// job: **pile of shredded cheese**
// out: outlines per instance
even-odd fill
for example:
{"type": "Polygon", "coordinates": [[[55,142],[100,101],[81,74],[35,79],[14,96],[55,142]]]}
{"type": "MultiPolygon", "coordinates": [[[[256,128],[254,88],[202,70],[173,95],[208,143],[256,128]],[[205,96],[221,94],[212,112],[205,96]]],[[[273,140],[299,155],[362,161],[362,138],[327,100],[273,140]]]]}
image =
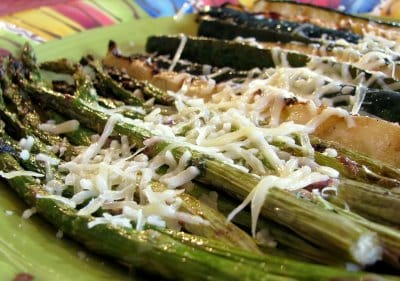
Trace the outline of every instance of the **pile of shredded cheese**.
{"type": "MultiPolygon", "coordinates": [[[[323,121],[333,115],[344,117],[348,121],[348,125],[352,127],[352,118],[347,112],[338,108],[328,107],[306,124],[296,124],[292,121],[282,122],[281,115],[287,99],[301,100],[315,110],[321,103],[315,99],[297,96],[289,90],[294,88],[293,82],[287,87],[280,87],[285,76],[296,77],[297,83],[307,83],[307,78],[302,82],[298,77],[313,77],[314,93],[324,83],[312,74],[306,73],[302,75],[295,71],[285,73],[283,68],[277,70],[266,78],[248,79],[243,83],[237,84],[231,81],[226,83],[210,97],[198,97],[185,95],[188,88],[186,82],[178,92],[168,92],[174,97],[176,113],[167,115],[162,113],[161,109],[156,107],[142,119],[133,120],[116,113],[112,113],[101,136],[95,136],[92,144],[71,161],[59,163],[49,156],[38,154],[36,159],[44,162],[46,167],[55,166],[66,175],[62,182],[46,172],[46,188],[52,198],[60,200],[77,209],[79,215],[92,215],[101,210],[102,216],[95,216],[89,227],[105,223],[127,227],[134,227],[139,230],[149,225],[179,229],[182,223],[209,224],[203,218],[180,211],[182,201],[179,196],[184,190],[181,186],[186,186],[200,174],[199,168],[191,165],[191,151],[198,151],[217,159],[234,168],[256,175],[261,180],[239,207],[228,216],[229,221],[250,202],[252,202],[252,233],[256,236],[256,227],[259,214],[268,196],[268,192],[272,187],[288,190],[295,190],[321,183],[327,183],[321,194],[335,189],[339,173],[334,169],[317,164],[313,159],[314,151],[308,136],[323,121]],[[122,136],[120,140],[110,139],[115,124],[124,121],[149,130],[156,136],[145,141],[144,146],[150,146],[160,140],[167,140],[173,143],[151,159],[141,150],[132,153],[133,149],[126,136],[122,136]],[[178,160],[173,156],[173,149],[178,146],[189,148],[178,160]],[[281,145],[301,151],[302,156],[293,156],[279,147],[281,145]],[[73,198],[62,197],[62,191],[68,186],[73,188],[73,198]],[[156,181],[164,185],[164,190],[156,191],[152,188],[156,181]]],[[[336,152],[331,149],[325,153],[334,157],[336,152]]]]}
{"type": "Polygon", "coordinates": [[[58,169],[66,174],[64,181],[59,186],[72,186],[75,194],[69,199],[61,196],[62,190],[55,188],[55,181],[49,182],[46,186],[53,199],[58,199],[79,210],[78,215],[90,215],[96,212],[101,208],[104,212],[102,216],[95,218],[88,227],[103,223],[109,223],[126,227],[132,227],[131,222],[135,224],[137,230],[141,230],[147,224],[162,227],[179,228],[181,223],[208,224],[200,217],[178,211],[183,201],[178,197],[184,190],[175,188],[195,178],[199,172],[197,168],[189,165],[191,156],[189,152],[185,153],[177,162],[170,151],[166,151],[153,159],[149,159],[145,154],[141,153],[132,154],[127,137],[123,136],[120,141],[112,140],[108,146],[105,146],[113,130],[115,123],[122,119],[122,115],[114,114],[108,121],[101,136],[98,136],[94,143],[71,161],[58,165],[58,169]],[[154,191],[152,187],[155,179],[166,185],[165,190],[160,192],[154,191]],[[156,169],[166,165],[168,169],[165,174],[159,175],[156,169]]]}
{"type": "Polygon", "coordinates": [[[389,40],[371,33],[367,33],[361,38],[357,44],[350,43],[342,39],[334,42],[334,47],[329,52],[325,52],[324,49],[325,45],[324,45],[318,49],[322,51],[321,56],[333,56],[337,58],[341,61],[351,63],[360,68],[373,71],[383,72],[390,77],[395,78],[395,73],[396,69],[400,63],[400,44],[395,41],[389,40]]]}

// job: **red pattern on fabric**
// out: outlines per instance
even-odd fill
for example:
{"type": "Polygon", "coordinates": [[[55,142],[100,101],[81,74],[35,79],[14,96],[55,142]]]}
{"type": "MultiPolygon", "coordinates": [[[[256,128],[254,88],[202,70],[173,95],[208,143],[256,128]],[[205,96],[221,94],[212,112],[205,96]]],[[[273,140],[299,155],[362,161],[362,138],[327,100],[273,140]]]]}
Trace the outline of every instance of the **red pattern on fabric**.
{"type": "Polygon", "coordinates": [[[105,26],[114,24],[118,21],[116,21],[110,16],[102,10],[89,3],[85,1],[76,1],[71,4],[78,8],[82,10],[98,22],[100,25],[105,26]]]}
{"type": "Polygon", "coordinates": [[[25,10],[37,8],[42,6],[46,6],[56,4],[68,2],[70,3],[75,1],[77,0],[0,0],[0,16],[6,15],[17,12],[25,10]]]}
{"type": "Polygon", "coordinates": [[[89,29],[101,26],[111,25],[115,23],[113,19],[101,11],[85,3],[76,1],[77,2],[66,4],[65,3],[53,5],[52,8],[61,14],[80,24],[80,25],[86,29],[89,29]]]}

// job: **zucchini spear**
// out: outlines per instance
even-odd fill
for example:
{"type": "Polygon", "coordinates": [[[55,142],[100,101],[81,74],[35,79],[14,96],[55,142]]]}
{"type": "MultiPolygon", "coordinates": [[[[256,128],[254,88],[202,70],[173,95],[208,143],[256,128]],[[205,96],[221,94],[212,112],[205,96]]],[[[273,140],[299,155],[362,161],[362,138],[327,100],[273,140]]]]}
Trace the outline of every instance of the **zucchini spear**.
{"type": "Polygon", "coordinates": [[[386,21],[368,18],[350,14],[327,8],[317,6],[305,3],[301,3],[285,0],[274,0],[270,1],[260,0],[253,6],[253,12],[262,13],[267,17],[278,18],[284,20],[298,21],[304,23],[310,23],[332,29],[349,30],[354,33],[362,35],[371,32],[392,40],[396,40],[398,38],[400,31],[400,24],[393,21],[386,21]]]}
{"type": "Polygon", "coordinates": [[[352,43],[357,43],[361,36],[353,33],[335,29],[330,29],[310,24],[305,25],[300,23],[276,19],[262,17],[261,15],[247,13],[232,9],[226,8],[219,8],[216,7],[207,9],[200,14],[201,20],[198,33],[199,35],[209,37],[215,37],[218,30],[218,37],[222,39],[233,39],[239,36],[252,37],[267,42],[271,41],[288,42],[294,41],[306,43],[321,43],[321,39],[331,41],[342,39],[352,43]]]}
{"type": "MultiPolygon", "coordinates": [[[[344,64],[327,59],[319,58],[315,58],[296,52],[286,52],[278,49],[270,48],[259,48],[242,43],[201,37],[197,38],[193,37],[188,37],[180,58],[186,59],[203,64],[209,64],[220,67],[226,66],[241,70],[247,70],[258,67],[263,68],[275,67],[280,64],[286,64],[291,67],[317,66],[322,71],[330,70],[325,75],[339,76],[350,81],[363,77],[364,81],[368,81],[368,87],[375,89],[389,89],[397,91],[400,90],[400,83],[391,78],[371,73],[351,65],[344,64]],[[343,68],[348,72],[348,77],[343,72],[343,68]]],[[[174,55],[180,43],[180,38],[177,36],[152,36],[148,38],[146,46],[146,51],[151,53],[156,52],[161,55],[174,55]]]]}
{"type": "MultiPolygon", "coordinates": [[[[147,81],[140,81],[146,79],[150,73],[136,73],[139,77],[143,77],[137,79],[131,78],[128,84],[127,90],[133,92],[137,89],[141,90],[144,96],[148,98],[154,98],[156,102],[165,105],[172,105],[172,99],[166,92],[155,86],[147,81]]],[[[102,62],[104,66],[112,68],[116,67],[120,69],[125,68],[128,73],[132,77],[137,77],[130,74],[134,73],[129,73],[131,68],[129,66],[135,62],[131,58],[122,57],[119,53],[119,51],[115,42],[111,41],[109,43],[107,55],[102,62]]],[[[109,87],[113,83],[109,80],[107,81],[109,87]]]]}

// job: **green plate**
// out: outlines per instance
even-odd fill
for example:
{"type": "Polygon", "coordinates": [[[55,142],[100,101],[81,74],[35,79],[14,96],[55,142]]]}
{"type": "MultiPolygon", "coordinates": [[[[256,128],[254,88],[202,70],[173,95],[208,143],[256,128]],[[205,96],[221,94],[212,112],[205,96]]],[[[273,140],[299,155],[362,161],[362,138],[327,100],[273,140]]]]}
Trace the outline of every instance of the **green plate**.
{"type": "Polygon", "coordinates": [[[82,55],[88,53],[100,56],[104,56],[107,50],[108,40],[114,40],[123,52],[130,53],[144,50],[145,43],[148,36],[160,34],[173,34],[184,33],[190,35],[194,35],[196,30],[195,19],[195,15],[188,15],[177,21],[169,17],[154,19],[150,19],[134,20],[116,25],[83,32],[58,40],[53,41],[40,45],[36,45],[35,48],[39,61],[49,60],[63,57],[75,60],[79,60],[82,55]]]}
{"type": "MultiPolygon", "coordinates": [[[[58,239],[56,236],[57,230],[53,228],[38,216],[34,216],[28,219],[21,218],[22,212],[27,208],[10,188],[0,182],[0,280],[13,280],[16,275],[23,272],[31,274],[37,280],[72,280],[76,281],[107,280],[139,280],[140,278],[130,271],[109,260],[90,254],[82,247],[67,238],[58,239]]],[[[188,16],[178,21],[168,18],[135,20],[105,28],[96,29],[77,34],[57,41],[52,41],[35,47],[39,62],[63,57],[75,60],[79,60],[82,55],[90,53],[99,56],[103,56],[107,49],[108,40],[112,39],[117,42],[122,51],[129,53],[143,49],[147,36],[155,34],[175,34],[180,33],[193,34],[195,30],[194,16],[188,16]]]]}

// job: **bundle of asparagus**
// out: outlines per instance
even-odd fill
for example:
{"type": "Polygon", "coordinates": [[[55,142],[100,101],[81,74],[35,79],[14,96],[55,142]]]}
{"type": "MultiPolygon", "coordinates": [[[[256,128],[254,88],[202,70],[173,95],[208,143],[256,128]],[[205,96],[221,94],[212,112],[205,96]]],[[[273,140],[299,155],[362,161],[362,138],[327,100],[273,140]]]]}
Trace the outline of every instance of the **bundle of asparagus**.
{"type": "MultiPolygon", "coordinates": [[[[78,116],[92,112],[94,114],[79,119],[81,124],[89,125],[100,132],[104,123],[99,126],[93,120],[100,122],[108,117],[105,109],[100,111],[101,107],[90,96],[88,85],[77,78],[75,96],[70,96],[56,93],[39,83],[38,78],[27,78],[21,69],[34,72],[27,63],[18,69],[12,68],[20,62],[14,61],[4,65],[6,70],[2,80],[4,86],[2,108],[2,120],[8,125],[2,128],[2,151],[0,159],[2,174],[8,182],[24,199],[29,204],[36,207],[38,211],[53,224],[67,234],[73,237],[95,251],[104,254],[110,255],[126,263],[141,266],[152,272],[156,271],[166,277],[199,280],[206,277],[217,280],[232,278],[240,280],[293,280],[327,279],[336,277],[359,278],[364,273],[350,273],[342,270],[301,263],[260,253],[252,239],[232,224],[225,225],[225,218],[187,194],[181,194],[183,202],[182,209],[194,214],[200,214],[209,224],[201,225],[187,225],[186,229],[197,236],[149,225],[143,230],[133,230],[127,226],[123,227],[101,224],[90,227],[95,218],[87,215],[82,215],[82,211],[89,205],[81,206],[79,212],[71,207],[68,197],[69,188],[58,190],[65,196],[63,200],[50,189],[49,183],[65,178],[62,172],[49,165],[43,165],[39,154],[64,162],[69,158],[79,154],[79,148],[64,141],[66,151],[61,157],[54,154],[47,146],[61,143],[63,139],[34,129],[38,127],[44,128],[46,124],[38,123],[44,117],[53,116],[54,112],[42,112],[41,106],[54,106],[59,112],[57,116],[71,115],[78,116]],[[34,141],[30,150],[31,155],[25,156],[27,150],[17,143],[20,135],[29,135],[34,141]],[[30,97],[37,98],[42,102],[39,108],[32,102],[30,97]],[[187,271],[180,263],[190,264],[191,272],[187,271]],[[46,178],[42,180],[32,178],[46,173],[46,178]],[[11,85],[10,80],[19,79],[18,85],[11,85]],[[28,108],[30,116],[22,121],[28,108]],[[44,103],[49,97],[54,102],[44,103]],[[67,104],[73,105],[68,109],[67,104]],[[130,255],[125,250],[129,249],[130,255]]],[[[69,141],[86,143],[88,130],[81,126],[72,132],[63,131],[69,141]]],[[[144,129],[132,130],[124,122],[116,123],[115,129],[126,131],[131,138],[148,138],[144,129]]],[[[163,185],[153,183],[152,187],[154,192],[166,189],[163,185]]],[[[31,51],[27,47],[24,54],[31,51]]],[[[78,75],[84,75],[78,70],[78,75]]]]}
{"type": "MultiPolygon", "coordinates": [[[[243,71],[230,68],[220,84],[199,74],[199,70],[214,69],[219,76],[233,49],[236,55],[241,49],[258,52],[250,46],[228,42],[202,39],[198,46],[196,39],[178,38],[149,38],[148,50],[175,53],[175,59],[153,56],[138,56],[126,58],[116,52],[116,46],[113,42],[103,65],[89,55],[76,64],[62,59],[37,65],[30,46],[25,46],[20,59],[11,58],[3,63],[1,74],[1,102],[2,138],[0,158],[1,175],[21,197],[51,223],[95,252],[115,258],[125,264],[140,267],[169,279],[190,280],[329,280],[346,279],[397,280],[397,277],[346,271],[344,265],[355,265],[362,269],[379,261],[399,268],[400,235],[396,228],[398,221],[394,215],[398,205],[397,189],[400,178],[396,154],[373,152],[364,147],[368,141],[361,138],[354,140],[364,145],[346,147],[347,143],[338,138],[334,142],[321,128],[333,122],[342,122],[346,131],[362,133],[364,123],[385,135],[383,145],[394,144],[400,131],[397,125],[381,120],[349,115],[344,110],[327,107],[325,103],[300,99],[288,91],[296,88],[293,83],[286,91],[268,82],[274,70],[255,70],[243,71]],[[199,59],[196,63],[211,63],[209,51],[216,50],[215,46],[224,50],[218,58],[223,64],[213,66],[194,64],[179,60],[179,56],[199,59]],[[307,107],[311,109],[305,123],[291,117],[307,107]],[[217,192],[220,199],[210,203],[208,191],[217,192]],[[53,80],[54,74],[62,74],[63,80],[53,80]],[[291,253],[283,258],[281,249],[291,253]],[[251,213],[243,209],[251,203],[251,213]],[[176,68],[187,72],[172,72],[176,68]],[[330,266],[316,265],[310,261],[330,266]],[[261,245],[267,240],[268,247],[261,245]]],[[[360,95],[358,86],[339,82],[333,90],[360,95]]],[[[331,86],[332,78],[323,78],[314,87],[331,86]]],[[[241,57],[241,61],[254,67],[254,58],[241,57]]],[[[379,81],[395,85],[396,81],[390,77],[379,81]]],[[[270,65],[255,65],[261,67],[276,65],[273,51],[270,65]]],[[[352,72],[366,76],[367,72],[353,68],[352,72]]]]}

